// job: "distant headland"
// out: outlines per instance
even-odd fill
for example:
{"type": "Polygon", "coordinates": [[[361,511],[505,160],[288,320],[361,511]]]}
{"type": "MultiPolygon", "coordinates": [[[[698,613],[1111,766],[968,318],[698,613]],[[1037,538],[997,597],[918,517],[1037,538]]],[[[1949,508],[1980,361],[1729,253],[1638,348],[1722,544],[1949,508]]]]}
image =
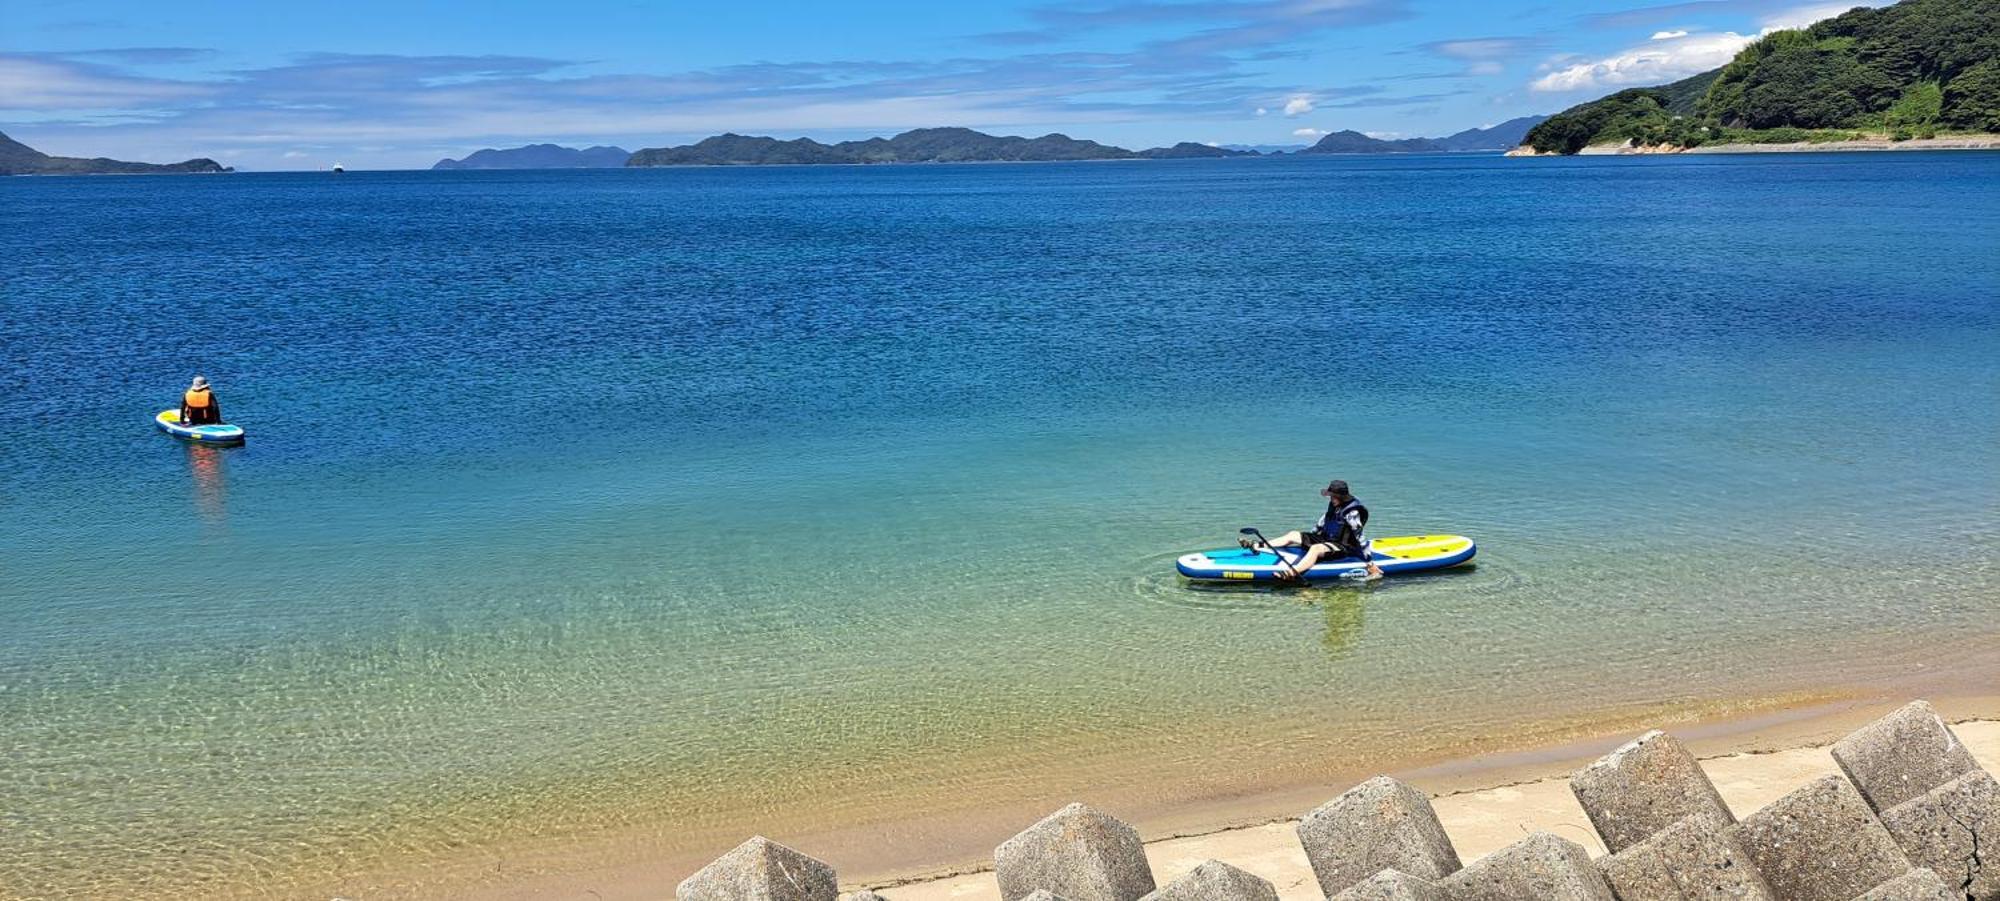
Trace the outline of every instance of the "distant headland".
{"type": "Polygon", "coordinates": [[[580,149],[564,147],[549,142],[508,149],[483,149],[468,155],[463,160],[443,159],[431,166],[433,170],[591,168],[622,168],[632,154],[628,151],[614,146],[594,146],[580,149]]]}
{"type": "Polygon", "coordinates": [[[0,133],[0,175],[135,174],[175,174],[232,172],[231,168],[222,166],[210,158],[198,158],[171,164],[158,164],[122,161],[105,158],[82,158],[50,156],[0,133]]]}
{"type": "Polygon", "coordinates": [[[1772,32],[1751,43],[1723,67],[1658,87],[1632,88],[1565,110],[1530,130],[1513,155],[1563,155],[1583,153],[1653,153],[1753,151],[1775,146],[1786,150],[1911,149],[1987,149],[2000,145],[2000,44],[2000,21],[1990,0],[1905,0],[1892,6],[1855,9],[1805,28],[1772,32]]]}

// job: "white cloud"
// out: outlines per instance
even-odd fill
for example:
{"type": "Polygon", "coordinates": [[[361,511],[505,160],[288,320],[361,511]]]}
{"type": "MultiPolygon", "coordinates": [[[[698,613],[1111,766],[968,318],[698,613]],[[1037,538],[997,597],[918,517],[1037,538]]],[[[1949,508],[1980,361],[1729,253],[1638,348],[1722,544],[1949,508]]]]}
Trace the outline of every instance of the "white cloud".
{"type": "Polygon", "coordinates": [[[305,152],[293,150],[295,151],[287,151],[282,154],[282,158],[287,159],[294,159],[306,157],[311,155],[305,152]]]}
{"type": "Polygon", "coordinates": [[[1316,107],[1310,96],[1301,94],[1294,96],[1287,101],[1283,108],[1284,115],[1288,117],[1294,117],[1311,112],[1316,107]]]}
{"type": "Polygon", "coordinates": [[[1530,89],[1539,92],[1560,92],[1667,83],[1725,65],[1755,37],[1732,32],[1661,39],[1605,58],[1572,63],[1555,69],[1530,84],[1530,89]]]}
{"type": "Polygon", "coordinates": [[[1365,136],[1379,140],[1394,140],[1402,137],[1402,133],[1390,131],[1365,131],[1365,136]]]}
{"type": "Polygon", "coordinates": [[[1329,133],[1316,128],[1307,127],[1295,129],[1292,133],[1294,137],[1305,137],[1309,138],[1322,136],[1329,133]]]}
{"type": "Polygon", "coordinates": [[[1255,115],[1260,117],[1268,115],[1268,109],[1264,107],[1258,107],[1255,111],[1255,115]]]}
{"type": "Polygon", "coordinates": [[[1558,92],[1616,87],[1658,85],[1720,67],[1758,37],[1781,29],[1800,28],[1845,12],[1857,5],[1880,5],[1876,0],[1850,0],[1797,7],[1767,16],[1758,35],[1746,35],[1733,32],[1697,33],[1681,30],[1655,32],[1646,44],[1599,59],[1566,57],[1543,67],[1549,73],[1530,84],[1531,91],[1558,92]]]}
{"type": "Polygon", "coordinates": [[[204,86],[124,74],[101,66],[64,61],[24,54],[0,57],[0,110],[60,110],[139,109],[169,102],[187,100],[210,93],[204,86]]]}

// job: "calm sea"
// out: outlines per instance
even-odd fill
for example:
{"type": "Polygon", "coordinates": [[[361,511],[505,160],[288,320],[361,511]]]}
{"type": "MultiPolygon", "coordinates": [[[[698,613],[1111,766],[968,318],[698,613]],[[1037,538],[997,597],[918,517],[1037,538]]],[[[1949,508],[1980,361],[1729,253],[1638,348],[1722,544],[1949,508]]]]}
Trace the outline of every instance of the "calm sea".
{"type": "Polygon", "coordinates": [[[46,178],[0,180],[0,375],[10,422],[0,473],[0,897],[309,893],[439,861],[625,836],[649,854],[708,856],[747,836],[1009,805],[1043,811],[1073,797],[1148,799],[1154,810],[1631,716],[1856,691],[1939,662],[1931,647],[2000,639],[2000,153],[1540,160],[1433,156],[1083,164],[46,178]],[[1175,554],[1311,522],[1329,477],[1351,481],[1381,535],[1456,531],[1481,542],[1476,568],[1355,589],[1217,593],[1176,581],[1175,554]],[[241,449],[187,448],[150,428],[197,372],[251,437],[241,449]]]}

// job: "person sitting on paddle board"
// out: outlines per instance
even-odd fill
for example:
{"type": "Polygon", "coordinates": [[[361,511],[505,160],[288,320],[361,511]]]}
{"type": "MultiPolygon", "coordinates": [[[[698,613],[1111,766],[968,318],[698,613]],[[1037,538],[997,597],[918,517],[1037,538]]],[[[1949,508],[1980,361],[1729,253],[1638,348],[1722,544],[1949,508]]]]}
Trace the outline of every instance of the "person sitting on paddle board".
{"type": "Polygon", "coordinates": [[[185,425],[209,425],[222,423],[219,405],[205,377],[197,375],[184,395],[180,411],[181,423],[185,425]]]}
{"type": "MultiPolygon", "coordinates": [[[[1329,499],[1327,510],[1312,529],[1290,532],[1275,539],[1270,547],[1260,548],[1276,554],[1275,548],[1299,547],[1304,549],[1300,558],[1278,573],[1280,579],[1294,579],[1323,559],[1353,557],[1364,561],[1368,580],[1381,578],[1383,570],[1369,558],[1370,546],[1363,533],[1369,514],[1367,508],[1351,494],[1346,481],[1335,479],[1319,493],[1329,499]]],[[[1244,538],[1239,541],[1246,548],[1257,549],[1254,539],[1244,538]]]]}

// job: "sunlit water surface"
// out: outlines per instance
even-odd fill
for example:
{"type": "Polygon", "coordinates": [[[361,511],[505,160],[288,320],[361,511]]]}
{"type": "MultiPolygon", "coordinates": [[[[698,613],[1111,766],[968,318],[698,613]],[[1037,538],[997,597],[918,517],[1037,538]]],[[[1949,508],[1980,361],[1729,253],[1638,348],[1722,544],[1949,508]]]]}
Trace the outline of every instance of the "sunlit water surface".
{"type": "Polygon", "coordinates": [[[1478,750],[1536,722],[1793,692],[1858,690],[1937,641],[1991,641],[2000,630],[1995,442],[2000,403],[2000,153],[1525,161],[1478,156],[979,166],[35,179],[0,181],[0,358],[14,426],[0,463],[0,896],[289,891],[510,840],[561,842],[624,828],[701,851],[811,817],[877,817],[1078,790],[1244,791],[1281,773],[1478,750]],[[1375,533],[1464,532],[1482,544],[1477,567],[1350,590],[1204,592],[1172,576],[1174,554],[1310,522],[1327,478],[1344,477],[1373,508],[1375,533]],[[191,449],[152,431],[149,420],[199,371],[251,438],[242,449],[191,449]]]}

